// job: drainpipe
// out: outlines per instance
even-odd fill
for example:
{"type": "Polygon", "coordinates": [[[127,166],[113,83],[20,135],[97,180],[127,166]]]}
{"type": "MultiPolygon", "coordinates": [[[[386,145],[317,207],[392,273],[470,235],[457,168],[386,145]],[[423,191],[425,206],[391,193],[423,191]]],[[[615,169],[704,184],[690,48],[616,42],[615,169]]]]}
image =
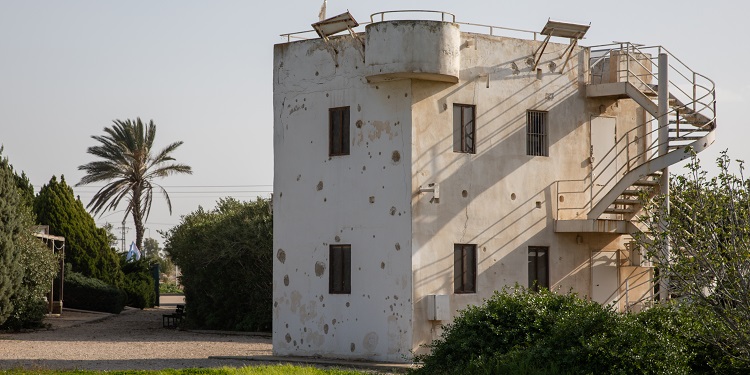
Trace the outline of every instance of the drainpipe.
{"type": "MultiPolygon", "coordinates": [[[[659,155],[664,157],[669,151],[669,121],[668,117],[669,105],[669,86],[668,72],[669,68],[668,55],[660,52],[658,60],[658,121],[659,155]]],[[[662,171],[660,182],[660,194],[664,197],[663,214],[668,215],[670,211],[669,184],[669,168],[665,167],[662,171]]],[[[667,301],[669,298],[669,284],[668,280],[662,272],[659,282],[659,297],[660,301],[667,301]]],[[[663,259],[668,260],[670,256],[670,247],[668,239],[662,250],[663,259]]]]}

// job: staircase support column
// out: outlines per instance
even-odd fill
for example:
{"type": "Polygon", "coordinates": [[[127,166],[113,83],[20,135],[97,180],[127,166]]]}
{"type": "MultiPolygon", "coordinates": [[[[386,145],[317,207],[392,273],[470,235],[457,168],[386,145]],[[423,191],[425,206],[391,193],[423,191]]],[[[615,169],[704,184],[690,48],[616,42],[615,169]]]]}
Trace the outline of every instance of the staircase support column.
{"type": "MultiPolygon", "coordinates": [[[[669,121],[668,117],[669,105],[669,85],[668,72],[669,68],[668,55],[660,52],[658,60],[658,130],[659,146],[658,151],[660,156],[665,155],[669,152],[669,121]]],[[[669,194],[669,168],[665,167],[662,171],[660,183],[661,194],[664,198],[664,204],[662,208],[664,214],[668,215],[670,211],[669,194]]],[[[667,301],[669,298],[669,282],[666,275],[662,274],[659,279],[659,297],[660,301],[667,301]]],[[[668,261],[671,251],[668,239],[662,250],[663,260],[668,261]]]]}

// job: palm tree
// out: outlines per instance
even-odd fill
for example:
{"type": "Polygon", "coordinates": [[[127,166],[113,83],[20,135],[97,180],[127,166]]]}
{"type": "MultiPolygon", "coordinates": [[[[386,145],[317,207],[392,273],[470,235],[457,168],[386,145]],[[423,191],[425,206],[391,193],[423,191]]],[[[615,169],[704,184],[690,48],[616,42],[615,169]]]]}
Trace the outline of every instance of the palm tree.
{"type": "Polygon", "coordinates": [[[150,212],[154,188],[162,192],[171,214],[172,210],[170,198],[166,190],[154,182],[155,179],[178,173],[193,174],[189,165],[173,163],[174,159],[170,154],[184,142],[180,141],[172,143],[156,154],[152,154],[152,147],[156,132],[156,126],[151,119],[146,126],[138,117],[135,121],[127,120],[113,120],[114,126],[104,128],[105,136],[91,136],[101,144],[87,148],[88,153],[101,159],[78,167],[79,170],[86,171],[86,175],[75,186],[79,186],[99,182],[108,182],[94,196],[86,207],[94,214],[102,214],[106,211],[115,210],[123,199],[127,204],[123,221],[131,214],[136,230],[136,246],[141,249],[145,229],[144,222],[148,217],[150,212]]]}

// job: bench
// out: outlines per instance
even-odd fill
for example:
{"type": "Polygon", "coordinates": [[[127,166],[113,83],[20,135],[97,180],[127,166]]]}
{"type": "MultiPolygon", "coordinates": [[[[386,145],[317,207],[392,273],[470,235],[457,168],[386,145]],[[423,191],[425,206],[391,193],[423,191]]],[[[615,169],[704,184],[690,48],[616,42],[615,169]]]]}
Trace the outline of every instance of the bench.
{"type": "Polygon", "coordinates": [[[175,313],[169,314],[163,314],[163,328],[176,328],[180,325],[185,314],[185,305],[179,303],[176,307],[175,313]]]}

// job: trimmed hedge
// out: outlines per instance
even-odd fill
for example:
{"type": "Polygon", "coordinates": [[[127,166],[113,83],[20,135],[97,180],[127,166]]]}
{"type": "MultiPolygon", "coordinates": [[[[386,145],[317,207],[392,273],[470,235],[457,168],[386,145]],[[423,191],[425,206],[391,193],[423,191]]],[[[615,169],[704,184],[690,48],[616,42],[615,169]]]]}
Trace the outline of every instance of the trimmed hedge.
{"type": "Polygon", "coordinates": [[[149,308],[154,306],[156,297],[154,281],[150,271],[150,265],[148,260],[143,259],[138,261],[124,262],[122,268],[125,275],[124,290],[127,296],[126,305],[132,307],[143,309],[144,308],[149,308]]]}
{"type": "Polygon", "coordinates": [[[112,313],[119,314],[124,308],[127,297],[125,292],[100,280],[87,277],[79,273],[71,272],[68,267],[65,274],[64,289],[64,307],[86,310],[112,313]]]}

